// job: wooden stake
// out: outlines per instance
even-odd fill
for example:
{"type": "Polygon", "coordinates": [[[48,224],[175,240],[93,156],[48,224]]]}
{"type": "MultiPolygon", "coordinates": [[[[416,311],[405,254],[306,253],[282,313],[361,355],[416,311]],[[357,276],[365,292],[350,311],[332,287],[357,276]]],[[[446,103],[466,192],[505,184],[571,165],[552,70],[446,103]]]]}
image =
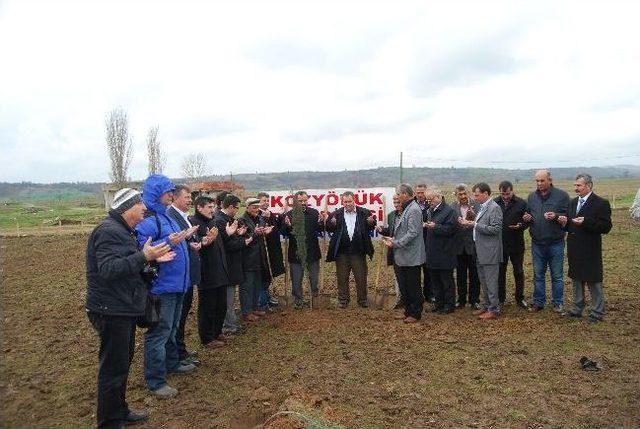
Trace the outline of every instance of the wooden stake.
{"type": "MultiPolygon", "coordinates": [[[[380,255],[376,269],[376,294],[379,290],[380,282],[380,277],[382,266],[384,262],[383,256],[385,247],[381,239],[380,241],[380,255]]],[[[387,221],[386,204],[386,200],[383,194],[382,198],[383,200],[383,214],[385,217],[385,222],[387,221]]],[[[384,222],[383,225],[384,227],[384,222]]]]}

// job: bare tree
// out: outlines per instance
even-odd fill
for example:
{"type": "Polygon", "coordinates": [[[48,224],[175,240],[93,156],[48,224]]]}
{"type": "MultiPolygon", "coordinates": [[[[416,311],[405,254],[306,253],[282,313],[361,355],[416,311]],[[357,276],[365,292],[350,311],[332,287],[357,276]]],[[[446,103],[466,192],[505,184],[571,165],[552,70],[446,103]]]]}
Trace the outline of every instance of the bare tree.
{"type": "Polygon", "coordinates": [[[158,136],[159,126],[156,126],[149,129],[147,139],[147,143],[149,167],[149,174],[162,173],[166,164],[166,157],[164,153],[162,153],[161,144],[157,137],[158,136]]]}
{"type": "Polygon", "coordinates": [[[128,117],[126,112],[121,108],[115,108],[108,113],[105,121],[106,129],[106,139],[111,165],[110,177],[113,182],[120,185],[127,182],[127,175],[132,157],[132,144],[131,139],[128,133],[128,117]]]}
{"type": "Polygon", "coordinates": [[[205,155],[202,153],[193,153],[186,156],[183,160],[181,168],[183,177],[191,179],[195,179],[204,176],[206,173],[207,163],[205,155]]]}

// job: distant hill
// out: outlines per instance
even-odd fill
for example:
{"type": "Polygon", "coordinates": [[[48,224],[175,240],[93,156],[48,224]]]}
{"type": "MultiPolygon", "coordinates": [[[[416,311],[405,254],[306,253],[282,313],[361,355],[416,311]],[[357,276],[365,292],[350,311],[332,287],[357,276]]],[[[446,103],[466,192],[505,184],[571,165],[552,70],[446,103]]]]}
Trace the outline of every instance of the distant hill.
{"type": "MultiPolygon", "coordinates": [[[[396,186],[400,180],[400,169],[396,167],[381,167],[376,169],[360,170],[326,171],[322,172],[308,171],[244,174],[233,175],[233,180],[248,190],[269,190],[313,188],[396,186]]],[[[403,169],[403,181],[407,183],[447,184],[463,182],[469,184],[481,181],[493,183],[508,179],[514,183],[531,182],[535,171],[531,169],[521,170],[485,168],[437,168],[415,167],[403,169]]],[[[16,183],[1,182],[0,187],[0,200],[8,201],[25,200],[64,200],[85,199],[89,197],[100,199],[102,183],[70,182],[43,184],[26,182],[16,183]]],[[[640,178],[640,166],[632,165],[621,166],[557,168],[551,171],[556,179],[572,180],[578,172],[587,172],[597,180],[607,178],[640,178]]],[[[202,180],[229,180],[229,175],[213,175],[202,180]]],[[[184,182],[184,179],[176,179],[176,182],[184,182]]]]}

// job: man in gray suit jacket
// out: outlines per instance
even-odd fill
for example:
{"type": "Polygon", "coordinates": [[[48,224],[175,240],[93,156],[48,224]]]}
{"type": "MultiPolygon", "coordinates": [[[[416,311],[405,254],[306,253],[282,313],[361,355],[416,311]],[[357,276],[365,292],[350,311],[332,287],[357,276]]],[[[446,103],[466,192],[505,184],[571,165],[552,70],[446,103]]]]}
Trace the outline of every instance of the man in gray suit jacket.
{"type": "Polygon", "coordinates": [[[397,221],[393,237],[384,237],[383,242],[386,246],[393,249],[394,257],[394,269],[401,293],[405,300],[404,323],[415,323],[421,318],[424,300],[421,289],[420,280],[421,268],[426,259],[423,231],[422,211],[414,199],[414,191],[409,185],[403,184],[398,187],[397,192],[398,197],[403,207],[402,213],[397,221]]]}
{"type": "Polygon", "coordinates": [[[479,213],[477,213],[475,221],[461,221],[462,224],[473,226],[473,237],[475,243],[478,273],[484,296],[482,308],[473,313],[485,320],[496,318],[500,313],[500,305],[498,293],[499,289],[498,277],[499,273],[499,265],[502,261],[503,256],[502,241],[502,224],[503,218],[502,209],[494,200],[490,198],[491,190],[488,184],[481,182],[473,186],[474,198],[481,205],[479,213]]]}

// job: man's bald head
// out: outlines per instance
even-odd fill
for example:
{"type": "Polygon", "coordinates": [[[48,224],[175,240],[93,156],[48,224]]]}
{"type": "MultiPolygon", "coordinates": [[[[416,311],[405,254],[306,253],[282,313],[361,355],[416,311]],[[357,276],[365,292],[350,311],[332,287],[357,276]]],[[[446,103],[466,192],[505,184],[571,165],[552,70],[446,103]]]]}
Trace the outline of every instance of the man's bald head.
{"type": "Polygon", "coordinates": [[[542,194],[546,194],[552,186],[552,177],[550,171],[545,169],[541,169],[543,170],[538,170],[535,174],[535,179],[537,188],[542,194]]]}

